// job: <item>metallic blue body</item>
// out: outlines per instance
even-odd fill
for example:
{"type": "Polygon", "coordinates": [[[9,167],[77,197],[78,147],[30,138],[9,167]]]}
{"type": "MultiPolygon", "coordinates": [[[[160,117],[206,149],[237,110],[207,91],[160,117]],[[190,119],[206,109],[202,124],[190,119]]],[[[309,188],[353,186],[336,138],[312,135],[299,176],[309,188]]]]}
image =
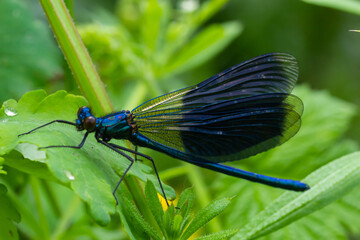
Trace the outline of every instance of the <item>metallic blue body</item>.
{"type": "Polygon", "coordinates": [[[130,112],[128,111],[120,111],[122,112],[118,112],[99,118],[97,118],[96,131],[96,135],[103,139],[108,141],[109,140],[113,138],[118,139],[129,139],[131,138],[132,130],[131,126],[129,126],[127,116],[128,116],[130,112]]]}
{"type": "Polygon", "coordinates": [[[130,112],[126,110],[121,111],[110,114],[103,117],[96,117],[92,115],[90,108],[84,107],[78,115],[76,122],[78,126],[82,126],[85,119],[91,116],[96,119],[96,125],[93,131],[91,132],[95,132],[95,136],[102,139],[107,142],[111,140],[112,138],[117,139],[126,139],[130,140],[132,133],[133,128],[129,124],[129,120],[128,116],[131,116],[130,112]]]}

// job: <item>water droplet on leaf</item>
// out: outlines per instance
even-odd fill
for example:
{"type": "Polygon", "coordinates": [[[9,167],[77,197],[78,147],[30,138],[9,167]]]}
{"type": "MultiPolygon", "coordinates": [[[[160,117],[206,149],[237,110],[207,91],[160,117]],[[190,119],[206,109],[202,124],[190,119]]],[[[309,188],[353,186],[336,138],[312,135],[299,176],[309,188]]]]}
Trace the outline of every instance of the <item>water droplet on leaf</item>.
{"type": "Polygon", "coordinates": [[[4,111],[6,115],[11,117],[17,115],[17,113],[15,109],[11,108],[5,108],[4,111]]]}
{"type": "Polygon", "coordinates": [[[75,179],[75,178],[70,171],[65,170],[64,172],[68,179],[71,180],[71,181],[75,179]]]}

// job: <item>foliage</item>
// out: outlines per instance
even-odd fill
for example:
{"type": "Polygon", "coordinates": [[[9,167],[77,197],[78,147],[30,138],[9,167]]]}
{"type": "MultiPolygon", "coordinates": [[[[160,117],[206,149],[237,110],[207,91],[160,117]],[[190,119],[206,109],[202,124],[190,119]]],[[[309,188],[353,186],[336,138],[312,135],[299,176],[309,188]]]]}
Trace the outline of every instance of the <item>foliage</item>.
{"type": "MultiPolygon", "coordinates": [[[[279,177],[303,178],[307,174],[327,163],[324,167],[328,169],[323,176],[330,175],[332,170],[331,165],[340,160],[342,156],[358,150],[358,144],[350,140],[341,140],[341,137],[348,127],[350,120],[355,114],[356,108],[350,104],[330,96],[327,92],[312,92],[308,87],[302,86],[295,89],[295,94],[303,100],[305,108],[302,120],[302,127],[298,134],[284,145],[241,162],[235,166],[275,176],[285,172],[290,175],[284,175],[279,177]]],[[[232,178],[220,175],[221,181],[216,180],[212,187],[214,191],[224,196],[233,195],[238,195],[224,213],[227,227],[244,226],[253,221],[259,211],[264,210],[263,214],[270,210],[275,211],[269,203],[279,197],[282,190],[267,188],[257,184],[251,184],[241,181],[234,185],[232,178]]],[[[360,217],[360,212],[354,207],[350,210],[349,205],[341,200],[273,234],[269,235],[268,239],[279,238],[291,239],[294,232],[301,232],[301,235],[295,235],[296,239],[323,238],[328,237],[326,229],[331,228],[333,236],[346,237],[349,230],[356,234],[360,230],[352,220],[360,217]],[[337,220],[331,221],[318,221],[322,218],[326,218],[327,213],[337,220]],[[311,231],[313,224],[323,231],[311,231]]],[[[301,196],[305,197],[317,188],[309,181],[305,180],[313,188],[301,196]]],[[[356,191],[349,193],[345,198],[354,199],[356,191]]],[[[340,184],[331,191],[337,191],[344,188],[344,184],[340,184]]],[[[296,193],[286,193],[279,198],[281,199],[289,195],[295,197],[296,193]]],[[[287,198],[286,202],[292,202],[295,206],[301,203],[287,198]]],[[[352,162],[348,168],[352,170],[357,169],[352,162]]],[[[277,216],[283,213],[277,205],[277,216]]],[[[315,174],[315,172],[310,175],[320,177],[321,173],[315,174]]],[[[353,161],[357,161],[355,155],[353,161]]],[[[343,196],[339,193],[338,197],[343,196]]]]}
{"type": "MultiPolygon", "coordinates": [[[[142,238],[161,239],[179,239],[184,240],[188,239],[200,228],[223,211],[227,207],[230,202],[230,198],[224,198],[213,202],[200,211],[193,217],[191,216],[191,212],[195,198],[192,188],[184,190],[178,200],[177,207],[170,205],[164,212],[153,184],[148,181],[145,188],[145,192],[147,205],[146,207],[150,209],[157,225],[153,225],[145,220],[134,204],[129,200],[125,198],[120,206],[123,210],[123,213],[127,222],[127,231],[132,234],[134,239],[144,239],[142,238]]],[[[198,239],[227,239],[238,231],[235,229],[233,230],[228,230],[201,237],[198,239]]]]}
{"type": "Polygon", "coordinates": [[[11,201],[6,194],[7,190],[5,186],[1,184],[0,185],[0,203],[1,207],[0,216],[0,230],[2,234],[1,239],[18,239],[18,234],[17,229],[14,223],[14,222],[19,223],[20,221],[20,216],[18,212],[14,207],[11,201]]]}
{"type": "MultiPolygon", "coordinates": [[[[88,203],[92,214],[97,221],[102,224],[108,224],[110,220],[110,215],[115,212],[115,200],[111,192],[119,179],[116,173],[121,176],[129,164],[128,160],[118,157],[115,152],[99,147],[95,138],[88,139],[83,152],[76,149],[65,149],[58,148],[39,151],[36,147],[54,145],[78,145],[82,138],[83,133],[78,133],[73,126],[69,127],[63,124],[53,124],[43,131],[39,130],[31,134],[19,137],[17,136],[54,119],[61,119],[73,121],[75,113],[79,107],[87,105],[86,99],[72,95],[63,91],[47,96],[44,91],[40,90],[27,93],[20,99],[18,103],[13,100],[6,101],[0,110],[1,126],[1,135],[8,137],[1,142],[3,156],[7,164],[14,168],[46,178],[53,176],[62,183],[69,185],[79,196],[83,200],[88,203]],[[21,153],[24,157],[20,162],[17,152],[21,153]],[[16,145],[15,152],[11,152],[16,145]],[[43,169],[48,167],[48,171],[43,169]]],[[[149,175],[151,169],[140,162],[136,162],[130,173],[143,180],[151,179],[157,183],[155,175],[149,175]]],[[[171,198],[175,197],[172,188],[165,187],[166,193],[171,198]]]]}
{"type": "MultiPolygon", "coordinates": [[[[274,202],[250,221],[239,233],[237,236],[240,239],[256,238],[265,235],[283,227],[291,222],[296,220],[322,208],[347,193],[358,185],[360,174],[359,176],[360,167],[359,163],[360,155],[360,151],[343,157],[328,164],[313,173],[303,180],[312,186],[312,189],[303,194],[288,192],[283,194],[274,202]]],[[[304,235],[307,234],[305,230],[304,235]]]]}
{"type": "Polygon", "coordinates": [[[80,26],[79,31],[94,61],[99,67],[99,73],[105,82],[116,105],[128,108],[134,107],[142,102],[147,94],[151,93],[150,98],[183,86],[176,81],[171,81],[174,75],[188,71],[202,64],[213,57],[226,47],[241,32],[242,26],[237,22],[231,22],[211,24],[200,29],[202,24],[206,21],[225,4],[228,0],[214,0],[206,2],[195,11],[188,12],[172,9],[169,1],[162,1],[152,0],[135,2],[128,0],[118,2],[116,19],[109,20],[99,23],[80,26]],[[137,92],[136,97],[129,94],[133,92],[137,92]],[[122,90],[120,95],[118,90],[122,90]]]}
{"type": "MultiPolygon", "coordinates": [[[[110,221],[109,214],[113,213],[114,199],[111,193],[111,186],[115,185],[118,178],[111,168],[120,175],[127,166],[127,160],[119,159],[114,153],[98,146],[95,140],[90,138],[83,150],[61,149],[48,149],[46,153],[36,150],[36,146],[56,144],[66,144],[75,145],[81,141],[82,136],[73,129],[62,124],[50,126],[43,130],[18,138],[18,134],[50,121],[55,116],[60,119],[70,120],[74,118],[73,114],[79,106],[86,105],[86,101],[82,98],[71,95],[63,91],[47,96],[43,91],[35,91],[26,94],[17,103],[13,100],[6,101],[1,109],[2,119],[2,136],[7,136],[1,145],[6,163],[14,168],[48,179],[56,178],[73,189],[84,201],[89,203],[92,215],[99,223],[106,224],[110,221]],[[19,151],[25,158],[18,155],[19,151]]],[[[230,210],[225,212],[225,218],[229,226],[239,228],[239,222],[231,224],[233,218],[238,219],[240,214],[244,219],[249,218],[250,223],[239,233],[248,236],[253,231],[260,232],[259,221],[266,225],[264,219],[269,218],[270,230],[263,230],[268,233],[295,220],[316,210],[341,197],[358,183],[356,168],[358,162],[358,155],[354,154],[330,163],[310,176],[308,182],[313,188],[304,194],[286,193],[257,217],[253,218],[250,209],[259,209],[258,205],[266,203],[275,198],[281,190],[274,190],[264,186],[260,186],[239,180],[237,184],[229,184],[234,180],[226,176],[220,176],[215,185],[215,191],[227,196],[235,194],[248,197],[237,197],[235,204],[229,206],[230,210]],[[260,191],[265,198],[259,198],[260,202],[254,200],[260,191]],[[272,214],[268,217],[261,216],[265,214],[272,214]],[[284,213],[288,220],[282,218],[284,213]],[[231,189],[220,189],[226,186],[231,189]],[[322,180],[317,187],[318,180],[322,180]],[[248,185],[255,185],[249,189],[248,185]]],[[[317,105],[310,105],[304,114],[303,131],[286,145],[255,157],[250,163],[265,161],[271,162],[274,166],[268,166],[267,170],[272,176],[280,168],[281,156],[285,157],[296,166],[297,159],[302,159],[302,163],[311,162],[317,156],[325,161],[312,166],[316,168],[325,162],[357,149],[357,145],[348,140],[334,148],[333,144],[345,129],[351,116],[355,113],[353,106],[331,97],[324,93],[312,93],[307,87],[297,89],[297,94],[301,96],[304,102],[331,103],[319,111],[317,105]],[[298,154],[289,153],[290,149],[298,154]]],[[[143,233],[155,237],[153,226],[144,220],[131,200],[131,196],[125,188],[121,188],[120,207],[126,228],[137,239],[138,227],[133,230],[130,226],[141,226],[145,229],[143,233]]],[[[162,227],[162,217],[159,213],[161,209],[154,199],[154,191],[148,186],[146,190],[148,205],[144,208],[149,208],[164,236],[175,240],[185,229],[166,230],[162,227]]],[[[151,170],[138,161],[131,173],[144,180],[151,179],[157,185],[156,178],[152,175],[145,175],[151,170]]],[[[289,176],[295,176],[303,174],[307,169],[296,168],[292,169],[283,164],[284,169],[289,172],[289,176]]],[[[188,219],[189,215],[181,203],[185,199],[193,199],[191,195],[186,194],[180,197],[178,206],[184,211],[183,220],[188,219]]],[[[355,218],[359,214],[355,208],[351,217],[341,221],[352,228],[356,233],[358,229],[346,220],[355,218]]],[[[333,215],[339,214],[342,207],[340,203],[333,211],[333,215]]],[[[175,220],[180,218],[169,210],[169,218],[175,220]]],[[[204,216],[204,212],[211,214],[209,210],[197,213],[199,217],[204,216]]],[[[196,216],[192,221],[197,223],[201,222],[196,216]]],[[[340,230],[337,234],[345,233],[343,229],[335,228],[340,230]]],[[[167,190],[167,197],[172,196],[171,192],[167,190]]],[[[216,209],[212,204],[208,209],[216,209]]]]}
{"type": "MultiPolygon", "coordinates": [[[[155,156],[162,178],[179,192],[187,185],[194,185],[192,189],[185,189],[177,200],[177,208],[172,204],[165,211],[157,193],[160,189],[152,169],[144,160],[136,162],[127,179],[127,184],[121,184],[117,194],[119,205],[115,205],[112,191],[129,162],[101,146],[90,136],[82,150],[58,149],[37,150],[39,146],[56,144],[63,145],[78,145],[83,135],[70,126],[54,124],[18,139],[17,135],[54,119],[74,120],[77,108],[88,103],[83,97],[60,91],[48,95],[42,90],[28,92],[18,101],[11,99],[4,102],[0,111],[0,199],[2,209],[0,216],[2,231],[10,234],[0,236],[6,239],[17,239],[21,236],[32,239],[76,239],[85,237],[95,239],[228,239],[248,239],[252,238],[275,239],[343,239],[350,235],[360,235],[360,230],[357,222],[360,217],[359,198],[359,148],[357,142],[343,137],[357,110],[353,105],[333,97],[327,91],[313,91],[307,85],[295,88],[295,94],[304,101],[305,109],[302,127],[299,133],[283,146],[231,165],[248,170],[284,178],[301,179],[313,188],[304,193],[287,192],[185,165],[166,156],[153,152],[145,152],[155,156]],[[129,188],[134,185],[145,186],[145,191],[129,188]],[[134,198],[143,200],[138,203],[134,198]],[[140,184],[133,176],[141,180],[140,184]]],[[[227,0],[208,0],[193,9],[173,5],[170,1],[158,0],[130,1],[118,1],[114,14],[101,12],[98,23],[82,24],[78,29],[116,107],[130,109],[148,98],[195,83],[179,79],[195,78],[193,71],[224,50],[242,31],[242,26],[236,21],[217,23],[210,20],[226,4],[227,0]]],[[[66,70],[59,67],[59,53],[44,29],[44,24],[35,20],[24,3],[17,0],[4,0],[0,5],[3,20],[0,29],[8,33],[0,41],[0,77],[7,80],[0,83],[12,90],[2,93],[2,100],[18,97],[34,85],[53,90],[58,85],[47,80],[66,70]],[[18,31],[9,31],[15,26],[18,31]]],[[[334,1],[307,1],[343,9],[358,2],[347,0],[341,4],[334,1]]],[[[175,191],[164,183],[167,198],[175,199],[175,191]]],[[[67,91],[79,93],[71,84],[67,91]]]]}
{"type": "Polygon", "coordinates": [[[34,17],[24,4],[19,1],[13,0],[0,1],[0,27],[1,31],[0,44],[0,102],[10,98],[18,98],[25,92],[35,88],[46,86],[46,81],[49,80],[62,72],[61,67],[61,54],[51,40],[51,35],[47,30],[47,25],[42,22],[36,21],[34,17]]]}

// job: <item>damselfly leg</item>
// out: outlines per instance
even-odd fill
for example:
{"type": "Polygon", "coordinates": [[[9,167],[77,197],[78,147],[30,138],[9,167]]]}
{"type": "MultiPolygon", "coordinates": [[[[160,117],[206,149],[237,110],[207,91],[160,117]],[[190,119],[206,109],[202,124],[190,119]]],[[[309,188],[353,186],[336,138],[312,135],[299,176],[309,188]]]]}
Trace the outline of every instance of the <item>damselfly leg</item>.
{"type": "Polygon", "coordinates": [[[118,201],[116,196],[116,192],[119,186],[128,172],[132,166],[134,162],[134,158],[133,160],[131,157],[117,149],[117,148],[113,146],[114,145],[118,147],[121,147],[119,146],[114,144],[113,145],[100,139],[98,138],[97,137],[97,141],[102,144],[109,148],[118,153],[129,160],[131,162],[127,169],[126,169],[124,173],[117,184],[114,190],[113,191],[113,195],[116,201],[117,206],[118,205],[118,201]]]}
{"type": "MultiPolygon", "coordinates": [[[[163,195],[166,201],[167,206],[169,206],[169,204],[164,190],[157,170],[155,163],[152,158],[148,156],[137,151],[137,146],[135,146],[135,150],[133,150],[102,140],[100,138],[96,138],[98,142],[120,154],[131,162],[127,169],[126,169],[124,173],[117,184],[113,192],[116,202],[118,205],[118,201],[115,194],[119,186],[130,169],[135,161],[136,161],[138,156],[140,156],[148,160],[152,163],[159,184],[163,195]],[[135,160],[131,157],[121,151],[126,151],[135,155],[135,160]]],[[[58,148],[69,148],[78,149],[82,148],[90,132],[86,132],[82,140],[79,145],[75,146],[59,145],[54,145],[42,147],[39,147],[39,149],[58,148]]],[[[20,138],[20,136],[29,134],[39,129],[54,123],[62,123],[77,126],[75,123],[63,120],[55,120],[50,122],[33,129],[25,133],[18,135],[20,138]]]]}
{"type": "Polygon", "coordinates": [[[169,204],[164,190],[158,173],[157,169],[155,165],[155,163],[151,157],[141,153],[137,151],[137,146],[135,146],[135,150],[133,150],[123,147],[120,146],[112,143],[107,143],[111,146],[115,148],[121,149],[121,150],[129,152],[134,154],[135,156],[135,160],[137,160],[137,155],[138,155],[150,161],[151,161],[152,164],[158,180],[161,190],[167,205],[169,208],[169,204]]]}
{"type": "Polygon", "coordinates": [[[84,136],[81,142],[78,146],[73,146],[59,145],[55,145],[43,147],[39,147],[39,149],[55,148],[69,148],[80,149],[84,144],[86,140],[89,133],[87,131],[84,135],[84,136]]]}
{"type": "Polygon", "coordinates": [[[20,136],[29,134],[41,128],[49,125],[55,123],[62,123],[71,125],[76,126],[76,124],[72,122],[63,120],[55,120],[50,122],[35,128],[25,133],[19,134],[18,137],[20,137],[20,136]]]}
{"type": "MultiPolygon", "coordinates": [[[[89,132],[86,132],[81,142],[78,146],[73,146],[55,145],[43,147],[39,147],[39,149],[54,148],[71,148],[80,149],[84,144],[88,136],[89,132]]],[[[55,120],[50,122],[33,129],[25,133],[19,134],[18,137],[29,134],[41,128],[49,125],[55,123],[62,123],[71,125],[76,126],[76,124],[68,121],[62,120],[55,120]]]]}

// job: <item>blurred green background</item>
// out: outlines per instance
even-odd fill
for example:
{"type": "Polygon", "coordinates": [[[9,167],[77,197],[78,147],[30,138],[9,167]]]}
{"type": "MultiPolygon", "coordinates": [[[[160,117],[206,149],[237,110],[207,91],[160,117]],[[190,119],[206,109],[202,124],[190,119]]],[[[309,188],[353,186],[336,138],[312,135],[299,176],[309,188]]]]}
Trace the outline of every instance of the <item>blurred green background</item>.
{"type": "MultiPolygon", "coordinates": [[[[324,164],[343,155],[357,150],[360,137],[360,119],[357,106],[360,102],[359,83],[360,69],[360,33],[348,31],[359,28],[360,9],[352,8],[352,13],[307,3],[303,1],[275,0],[223,0],[203,1],[189,0],[179,1],[149,1],[153,7],[157,2],[164,3],[162,12],[154,7],[155,14],[147,18],[142,17],[142,0],[103,1],[75,0],[68,2],[71,13],[116,109],[131,109],[139,104],[160,94],[198,83],[238,63],[269,52],[283,52],[291,54],[297,58],[300,68],[299,85],[294,92],[304,100],[305,108],[302,128],[297,136],[282,147],[237,163],[237,167],[281,177],[300,179],[324,164]],[[212,12],[203,13],[203,18],[191,19],[191,12],[210,2],[220,5],[225,4],[212,12]],[[151,22],[157,20],[172,23],[162,26],[165,30],[170,24],[173,28],[168,40],[151,22]],[[159,36],[161,47],[154,45],[152,36],[159,36]],[[173,55],[171,47],[181,49],[173,55]],[[204,36],[197,42],[191,42],[198,36],[204,36]],[[181,19],[187,24],[181,25],[181,19]]],[[[38,1],[3,0],[0,4],[0,102],[10,98],[18,99],[27,91],[41,88],[50,93],[63,89],[76,94],[81,94],[54,38],[38,1]]],[[[195,212],[217,197],[238,195],[221,218],[212,222],[205,232],[210,232],[242,226],[249,222],[253,216],[283,192],[225,176],[209,171],[188,167],[179,161],[152,151],[144,150],[156,160],[162,179],[179,193],[188,186],[194,186],[196,195],[195,212]]],[[[269,239],[289,239],[292,231],[305,234],[292,239],[343,239],[350,235],[359,240],[360,228],[355,224],[360,218],[360,208],[358,204],[358,191],[355,193],[277,233],[270,235],[269,239]]],[[[80,226],[93,227],[93,239],[99,239],[106,234],[110,239],[111,234],[125,235],[117,228],[119,220],[115,215],[111,226],[104,229],[95,224],[84,211],[72,221],[80,226]]],[[[16,192],[26,181],[26,176],[19,177],[17,170],[7,168],[9,179],[14,175],[18,181],[8,182],[16,192]]],[[[60,192],[66,203],[71,192],[54,184],[53,188],[60,192]]],[[[34,205],[29,192],[19,190],[22,197],[34,205]]],[[[31,235],[25,222],[20,228],[23,237],[31,235]]],[[[54,225],[58,224],[56,218],[51,216],[54,225]]],[[[354,2],[360,5],[360,1],[342,1],[354,2]]]]}
{"type": "MultiPolygon", "coordinates": [[[[237,21],[242,24],[243,31],[225,49],[202,65],[176,76],[176,83],[164,88],[163,92],[173,90],[180,86],[193,85],[237,63],[262,54],[272,52],[284,52],[292,54],[298,59],[300,70],[299,83],[307,83],[314,89],[326,89],[333,95],[356,104],[360,104],[360,82],[358,77],[360,73],[359,39],[360,34],[348,30],[358,29],[359,16],[339,10],[313,5],[300,1],[276,0],[258,0],[242,1],[230,1],[218,12],[206,22],[202,28],[210,24],[231,21],[237,21]]],[[[58,89],[74,90],[73,81],[66,79],[72,76],[66,69],[66,63],[62,62],[62,57],[52,38],[40,5],[37,0],[32,0],[27,3],[28,10],[26,14],[32,15],[39,21],[44,22],[31,27],[38,29],[42,36],[36,36],[42,40],[27,46],[22,43],[22,47],[34,52],[36,59],[15,59],[16,63],[25,62],[20,69],[19,63],[14,69],[34,78],[33,82],[19,80],[15,91],[9,86],[1,88],[0,101],[6,100],[11,97],[19,97],[28,90],[46,87],[52,92],[58,89]],[[55,61],[53,55],[58,55],[55,61]],[[47,46],[51,43],[55,46],[47,46]],[[47,57],[50,61],[44,61],[47,57]]],[[[90,23],[113,23],[120,5],[118,1],[96,1],[78,0],[73,2],[73,13],[76,23],[80,25],[90,23]]],[[[31,39],[31,34],[37,34],[29,29],[18,29],[22,25],[8,26],[4,14],[1,21],[4,26],[4,32],[11,28],[12,35],[11,43],[16,44],[17,39],[27,36],[31,39]]],[[[10,49],[11,54],[15,54],[2,33],[0,41],[2,47],[0,49],[2,64],[11,66],[8,60],[10,49]]],[[[347,134],[353,138],[360,140],[360,127],[356,118],[347,134]]],[[[174,8],[181,8],[181,2],[187,2],[195,8],[205,1],[170,1],[174,8]]],[[[9,75],[1,69],[0,76],[4,76],[1,81],[5,82],[9,75]]],[[[120,106],[116,105],[116,109],[129,108],[129,106],[120,106]]],[[[133,13],[128,11],[129,19],[133,13]]]]}

